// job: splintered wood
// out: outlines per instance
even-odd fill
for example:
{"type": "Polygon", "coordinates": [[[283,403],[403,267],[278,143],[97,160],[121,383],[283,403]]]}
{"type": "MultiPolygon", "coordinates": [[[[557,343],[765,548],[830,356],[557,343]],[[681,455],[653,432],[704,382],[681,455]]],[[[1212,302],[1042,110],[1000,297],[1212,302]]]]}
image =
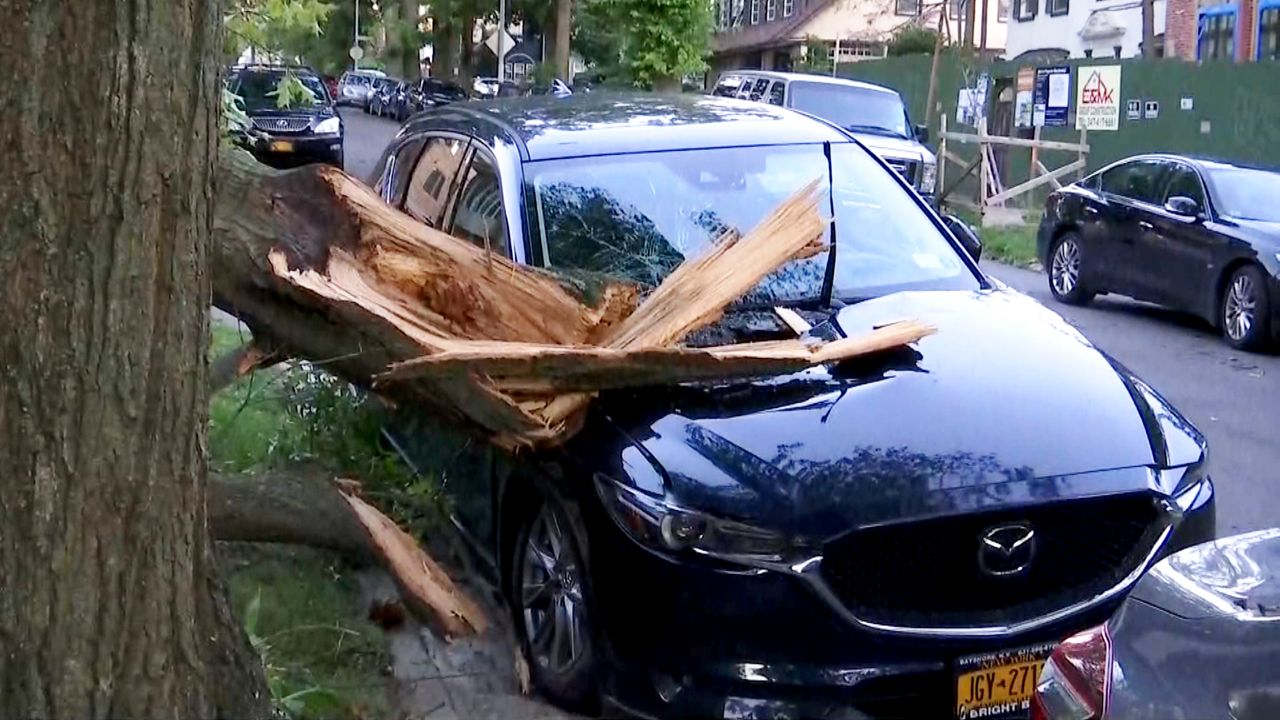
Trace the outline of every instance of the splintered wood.
{"type": "Polygon", "coordinates": [[[379,389],[397,395],[396,388],[474,423],[496,443],[507,448],[550,446],[564,441],[576,430],[596,390],[786,373],[912,343],[934,331],[918,322],[897,323],[857,337],[828,342],[796,339],[706,348],[682,347],[681,340],[719,319],[728,307],[783,264],[821,252],[825,223],[819,211],[821,195],[816,181],[782,204],[745,236],[728,233],[704,252],[679,266],[637,306],[638,289],[626,283],[596,281],[590,292],[576,292],[572,283],[540,270],[524,267],[426,226],[389,207],[367,187],[336,170],[318,170],[354,230],[343,242],[329,243],[321,257],[281,246],[269,250],[269,271],[289,288],[290,295],[319,307],[340,323],[366,323],[368,336],[398,348],[376,378],[379,389]]]}

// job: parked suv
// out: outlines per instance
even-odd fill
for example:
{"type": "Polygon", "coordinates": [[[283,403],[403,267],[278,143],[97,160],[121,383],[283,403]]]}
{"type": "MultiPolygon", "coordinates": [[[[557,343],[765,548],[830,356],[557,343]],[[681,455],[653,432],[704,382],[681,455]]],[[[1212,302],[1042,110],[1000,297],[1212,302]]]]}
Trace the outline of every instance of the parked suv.
{"type": "Polygon", "coordinates": [[[923,144],[929,141],[927,127],[912,125],[901,97],[895,90],[873,84],[838,78],[807,74],[749,70],[735,70],[721,75],[713,91],[715,95],[769,103],[799,110],[827,120],[853,134],[867,147],[903,176],[930,202],[935,194],[937,162],[936,155],[923,144]]]}
{"type": "Polygon", "coordinates": [[[376,167],[372,184],[386,201],[424,223],[513,262],[586,275],[605,273],[649,288],[730,231],[747,232],[783,201],[816,179],[821,184],[830,251],[785,265],[688,342],[703,345],[795,336],[773,308],[790,308],[813,326],[803,335],[836,340],[908,317],[936,325],[938,332],[914,345],[788,375],[599,393],[577,435],[560,448],[508,455],[466,437],[447,443],[448,426],[406,405],[387,433],[415,468],[440,479],[450,510],[486,573],[507,597],[535,687],[561,703],[639,717],[1026,718],[1036,674],[1055,641],[1105,620],[1148,567],[1164,554],[1214,536],[1214,502],[1204,437],[1156,392],[1041,305],[986,278],[949,226],[853,137],[820,119],[766,105],[747,113],[740,102],[696,95],[656,96],[594,93],[462,103],[418,114],[400,129],[376,167]]]}
{"type": "Polygon", "coordinates": [[[242,66],[233,68],[228,78],[228,87],[239,99],[252,127],[239,134],[238,141],[249,150],[263,163],[284,167],[317,162],[343,167],[344,126],[334,107],[332,100],[321,78],[309,69],[297,67],[267,66],[242,66]],[[278,87],[287,74],[293,74],[310,93],[310,97],[286,107],[279,107],[278,87]]]}
{"type": "Polygon", "coordinates": [[[356,70],[344,72],[339,81],[339,92],[336,104],[343,105],[353,105],[363,109],[367,107],[370,95],[374,88],[374,79],[387,77],[384,72],[375,70],[356,70]]]}

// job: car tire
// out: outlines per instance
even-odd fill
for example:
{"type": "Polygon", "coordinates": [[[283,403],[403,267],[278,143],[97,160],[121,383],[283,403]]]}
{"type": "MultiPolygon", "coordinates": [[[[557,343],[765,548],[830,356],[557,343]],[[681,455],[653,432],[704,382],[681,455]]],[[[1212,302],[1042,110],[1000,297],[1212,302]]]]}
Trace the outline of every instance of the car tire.
{"type": "Polygon", "coordinates": [[[1247,351],[1264,351],[1272,345],[1270,307],[1265,274],[1256,265],[1244,265],[1234,270],[1224,285],[1221,297],[1219,319],[1224,338],[1232,347],[1247,351]]]}
{"type": "Polygon", "coordinates": [[[527,660],[534,687],[554,702],[573,711],[593,713],[599,708],[600,698],[597,679],[597,646],[591,620],[593,616],[590,590],[583,549],[586,537],[577,515],[558,499],[544,497],[523,518],[519,525],[508,571],[508,585],[517,638],[527,660]]]}
{"type": "Polygon", "coordinates": [[[1083,282],[1083,273],[1085,260],[1082,243],[1078,234],[1070,231],[1058,237],[1051,246],[1046,269],[1050,290],[1055,299],[1066,304],[1079,305],[1087,304],[1095,295],[1083,282]]]}

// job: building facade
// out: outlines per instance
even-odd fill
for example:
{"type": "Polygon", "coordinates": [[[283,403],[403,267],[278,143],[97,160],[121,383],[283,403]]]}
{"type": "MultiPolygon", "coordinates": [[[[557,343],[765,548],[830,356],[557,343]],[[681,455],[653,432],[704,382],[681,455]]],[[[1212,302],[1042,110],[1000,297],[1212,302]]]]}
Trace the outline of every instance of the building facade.
{"type": "MultiPolygon", "coordinates": [[[[932,29],[941,27],[944,0],[717,0],[716,31],[712,41],[712,76],[724,70],[740,68],[790,70],[810,45],[819,45],[841,63],[884,57],[894,35],[904,27],[911,25],[932,29]]],[[[963,37],[964,2],[978,2],[974,42],[994,56],[1004,49],[1008,9],[1007,0],[946,0],[947,26],[951,38],[963,37]]]]}
{"type": "Polygon", "coordinates": [[[1170,54],[1186,60],[1207,61],[1219,60],[1240,62],[1280,60],[1280,0],[1234,0],[1224,3],[1219,0],[1167,0],[1169,5],[1167,22],[1169,26],[1170,54]]]}
{"type": "MultiPolygon", "coordinates": [[[[1012,16],[1009,24],[1006,57],[1013,59],[1030,56],[1057,56],[1067,58],[1130,58],[1142,55],[1142,0],[1013,0],[1012,16]]],[[[1154,22],[1156,56],[1164,55],[1166,4],[1175,0],[1156,0],[1154,22]]]]}

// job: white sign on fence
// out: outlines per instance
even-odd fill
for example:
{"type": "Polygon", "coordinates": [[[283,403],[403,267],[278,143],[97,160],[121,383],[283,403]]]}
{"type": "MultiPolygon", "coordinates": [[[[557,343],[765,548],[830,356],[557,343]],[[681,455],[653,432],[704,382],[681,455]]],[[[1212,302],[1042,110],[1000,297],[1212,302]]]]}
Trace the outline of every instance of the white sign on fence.
{"type": "Polygon", "coordinates": [[[1117,131],[1119,124],[1121,96],[1121,66],[1117,65],[1107,66],[1079,66],[1078,71],[1077,84],[1076,129],[1117,131]]]}

